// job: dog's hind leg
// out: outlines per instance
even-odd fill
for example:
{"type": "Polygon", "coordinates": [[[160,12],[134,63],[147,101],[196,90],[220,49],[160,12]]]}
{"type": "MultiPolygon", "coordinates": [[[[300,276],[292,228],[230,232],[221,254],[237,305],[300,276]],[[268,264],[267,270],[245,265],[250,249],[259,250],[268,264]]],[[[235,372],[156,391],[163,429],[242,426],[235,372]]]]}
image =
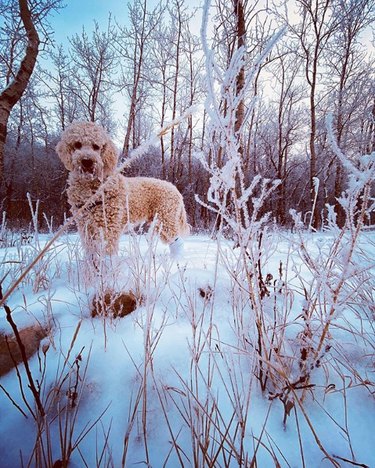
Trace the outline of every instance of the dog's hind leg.
{"type": "Polygon", "coordinates": [[[186,219],[186,214],[184,208],[178,205],[172,215],[170,211],[165,213],[161,212],[160,215],[160,223],[161,229],[160,234],[161,240],[169,245],[170,255],[173,259],[180,260],[183,258],[184,248],[183,236],[186,236],[189,232],[189,228],[186,219]]]}

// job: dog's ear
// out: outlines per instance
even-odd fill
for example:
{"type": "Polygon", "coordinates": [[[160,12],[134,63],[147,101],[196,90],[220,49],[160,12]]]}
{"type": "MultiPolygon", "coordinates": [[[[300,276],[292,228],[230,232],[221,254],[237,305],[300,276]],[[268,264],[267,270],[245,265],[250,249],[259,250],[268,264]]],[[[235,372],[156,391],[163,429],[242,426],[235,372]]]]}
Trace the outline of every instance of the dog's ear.
{"type": "Polygon", "coordinates": [[[104,176],[107,176],[111,174],[115,168],[117,164],[119,155],[117,149],[111,140],[108,140],[103,147],[102,150],[101,154],[104,167],[103,166],[104,176]]]}
{"type": "Polygon", "coordinates": [[[70,153],[68,144],[65,142],[63,138],[59,141],[59,142],[56,147],[56,151],[60,159],[68,171],[72,171],[73,169],[72,163],[71,160],[71,155],[70,153]]]}

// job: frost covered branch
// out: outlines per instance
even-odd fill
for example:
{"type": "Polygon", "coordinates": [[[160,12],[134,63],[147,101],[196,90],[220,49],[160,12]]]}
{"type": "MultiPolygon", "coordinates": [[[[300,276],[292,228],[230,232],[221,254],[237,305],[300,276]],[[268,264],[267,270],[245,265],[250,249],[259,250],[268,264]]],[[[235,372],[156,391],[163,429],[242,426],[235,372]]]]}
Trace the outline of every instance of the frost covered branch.
{"type": "Polygon", "coordinates": [[[239,105],[246,97],[259,68],[271,51],[274,46],[285,33],[286,27],[277,32],[268,42],[262,51],[254,61],[247,75],[244,85],[239,92],[237,88],[237,78],[240,70],[244,67],[246,48],[242,46],[235,50],[232,55],[226,71],[222,72],[216,63],[213,50],[209,46],[207,40],[207,34],[210,0],[206,0],[204,5],[201,32],[201,38],[205,59],[207,80],[207,96],[205,104],[205,108],[209,117],[209,131],[212,155],[221,154],[221,161],[213,162],[210,167],[200,154],[200,159],[204,167],[211,175],[209,188],[207,194],[207,203],[196,197],[196,200],[209,210],[215,212],[236,234],[238,238],[250,239],[251,235],[243,230],[251,230],[255,231],[268,220],[269,214],[261,215],[262,206],[273,190],[279,185],[280,181],[261,180],[260,176],[255,176],[252,181],[247,181],[242,167],[243,163],[240,150],[240,135],[249,118],[255,101],[251,101],[240,128],[236,130],[236,117],[239,105]],[[221,107],[225,101],[225,112],[221,107]]]}

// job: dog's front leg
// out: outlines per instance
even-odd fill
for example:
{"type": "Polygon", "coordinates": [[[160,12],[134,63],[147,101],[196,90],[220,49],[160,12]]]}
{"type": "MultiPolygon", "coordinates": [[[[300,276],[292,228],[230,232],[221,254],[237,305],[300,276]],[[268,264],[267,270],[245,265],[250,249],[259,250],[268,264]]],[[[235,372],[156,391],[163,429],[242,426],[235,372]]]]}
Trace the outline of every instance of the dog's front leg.
{"type": "Polygon", "coordinates": [[[97,227],[93,228],[93,224],[83,226],[83,229],[80,229],[81,233],[81,238],[84,248],[87,278],[88,282],[96,288],[98,284],[102,284],[106,273],[104,268],[106,253],[106,249],[104,237],[104,234],[101,229],[97,227]]]}
{"type": "Polygon", "coordinates": [[[87,239],[87,249],[88,257],[94,271],[94,278],[90,285],[94,286],[95,292],[92,302],[92,307],[91,314],[93,317],[99,315],[109,315],[113,317],[122,317],[132,312],[137,306],[138,301],[131,291],[123,292],[122,278],[121,273],[121,262],[117,255],[118,251],[120,237],[122,231],[119,227],[120,223],[108,224],[104,227],[98,228],[98,226],[94,229],[94,233],[87,239]]]}
{"type": "Polygon", "coordinates": [[[92,226],[89,230],[90,234],[90,239],[94,247],[93,250],[95,254],[94,263],[100,283],[101,288],[113,290],[117,288],[119,264],[118,254],[120,238],[122,233],[121,214],[121,210],[112,204],[108,207],[104,202],[100,212],[95,213],[95,219],[96,223],[91,225],[92,226]]]}

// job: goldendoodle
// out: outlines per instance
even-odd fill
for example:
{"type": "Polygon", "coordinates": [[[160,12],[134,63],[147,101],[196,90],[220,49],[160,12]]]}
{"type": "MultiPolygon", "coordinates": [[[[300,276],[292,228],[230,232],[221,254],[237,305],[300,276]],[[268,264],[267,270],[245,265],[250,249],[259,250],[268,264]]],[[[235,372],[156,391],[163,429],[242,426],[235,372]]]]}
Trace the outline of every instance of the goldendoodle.
{"type": "Polygon", "coordinates": [[[57,145],[56,150],[61,160],[69,172],[67,194],[73,215],[102,187],[101,191],[78,217],[77,223],[81,239],[87,252],[92,255],[104,252],[111,255],[117,253],[121,234],[130,225],[155,221],[161,240],[169,245],[172,256],[179,257],[182,251],[182,237],[189,234],[189,228],[182,196],[175,186],[166,181],[144,177],[125,177],[116,170],[118,159],[118,152],[105,130],[94,122],[73,122],[63,133],[60,141],[57,145]]]}

